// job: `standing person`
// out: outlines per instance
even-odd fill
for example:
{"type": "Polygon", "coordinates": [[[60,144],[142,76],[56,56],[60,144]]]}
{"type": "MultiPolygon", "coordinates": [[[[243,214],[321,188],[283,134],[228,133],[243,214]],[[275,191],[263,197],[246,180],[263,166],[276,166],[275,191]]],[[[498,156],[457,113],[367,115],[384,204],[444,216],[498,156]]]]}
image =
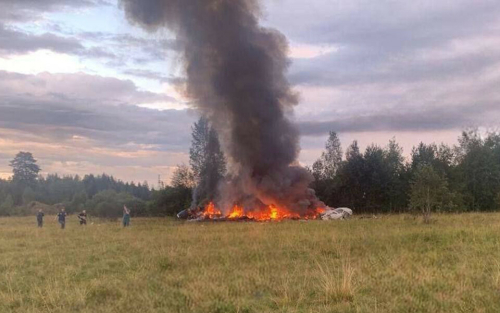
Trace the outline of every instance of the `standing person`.
{"type": "Polygon", "coordinates": [[[80,222],[80,226],[85,225],[87,225],[87,215],[86,210],[83,210],[78,216],[80,222]]]}
{"type": "Polygon", "coordinates": [[[56,218],[60,224],[61,225],[61,229],[65,229],[65,225],[67,213],[66,213],[64,208],[62,208],[60,212],[57,214],[56,218]]]}
{"type": "Polygon", "coordinates": [[[124,204],[123,217],[123,227],[128,227],[130,224],[130,211],[124,204]]]}
{"type": "Polygon", "coordinates": [[[37,223],[39,228],[42,228],[43,226],[43,222],[44,214],[42,210],[43,209],[39,209],[37,215],[37,223]]]}

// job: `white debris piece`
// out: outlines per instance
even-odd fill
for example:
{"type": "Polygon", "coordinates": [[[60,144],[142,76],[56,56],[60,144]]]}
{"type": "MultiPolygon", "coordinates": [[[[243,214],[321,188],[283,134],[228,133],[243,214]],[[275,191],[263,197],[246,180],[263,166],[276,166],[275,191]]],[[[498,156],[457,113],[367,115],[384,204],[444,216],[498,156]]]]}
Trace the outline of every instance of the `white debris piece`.
{"type": "Polygon", "coordinates": [[[327,207],[327,209],[320,215],[322,220],[332,220],[347,219],[351,217],[353,213],[352,209],[346,208],[339,208],[335,209],[333,208],[327,207]]]}

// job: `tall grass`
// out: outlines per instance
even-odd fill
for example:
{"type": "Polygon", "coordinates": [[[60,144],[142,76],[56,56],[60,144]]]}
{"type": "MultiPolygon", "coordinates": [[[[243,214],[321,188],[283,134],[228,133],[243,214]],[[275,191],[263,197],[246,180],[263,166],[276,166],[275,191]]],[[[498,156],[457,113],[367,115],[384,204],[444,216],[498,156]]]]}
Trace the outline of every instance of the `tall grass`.
{"type": "Polygon", "coordinates": [[[436,215],[433,224],[424,225],[421,221],[403,216],[391,216],[372,220],[324,221],[261,223],[183,223],[166,219],[133,219],[131,228],[123,229],[118,222],[94,221],[93,225],[81,228],[72,216],[65,230],[60,230],[52,217],[47,218],[45,227],[37,230],[34,218],[0,218],[0,312],[283,312],[500,312],[500,214],[465,214],[461,215],[436,215]]]}

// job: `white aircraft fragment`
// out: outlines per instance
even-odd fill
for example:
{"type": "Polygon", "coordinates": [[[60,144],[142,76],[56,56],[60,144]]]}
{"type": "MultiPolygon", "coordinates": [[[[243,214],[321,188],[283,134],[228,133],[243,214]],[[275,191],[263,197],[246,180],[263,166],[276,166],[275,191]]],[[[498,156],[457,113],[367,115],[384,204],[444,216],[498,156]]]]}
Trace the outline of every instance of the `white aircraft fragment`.
{"type": "Polygon", "coordinates": [[[353,213],[352,209],[346,208],[338,208],[336,209],[328,207],[327,208],[320,216],[322,220],[332,220],[347,219],[351,217],[353,213]]]}

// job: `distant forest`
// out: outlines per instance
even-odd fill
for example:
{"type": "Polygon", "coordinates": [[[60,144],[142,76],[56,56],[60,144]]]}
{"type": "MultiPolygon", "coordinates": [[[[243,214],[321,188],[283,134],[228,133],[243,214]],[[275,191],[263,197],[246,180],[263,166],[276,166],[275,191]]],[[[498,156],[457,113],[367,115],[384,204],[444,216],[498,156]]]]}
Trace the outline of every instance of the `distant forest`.
{"type": "Polygon", "coordinates": [[[314,177],[314,181],[311,186],[325,203],[333,207],[346,206],[352,208],[358,213],[389,213],[415,211],[459,212],[472,211],[493,211],[500,210],[500,134],[495,132],[486,133],[483,137],[477,129],[463,131],[456,145],[452,146],[421,143],[414,147],[408,160],[404,159],[402,149],[393,138],[386,147],[382,147],[372,144],[362,152],[355,141],[347,148],[344,155],[336,132],[331,132],[322,155],[313,165],[310,170],[314,177]]]}
{"type": "MultiPolygon", "coordinates": [[[[402,149],[394,138],[384,147],[373,144],[361,151],[356,140],[344,152],[337,134],[331,131],[325,146],[325,150],[315,163],[309,168],[312,178],[311,186],[321,200],[330,207],[350,207],[357,213],[447,212],[488,211],[500,210],[500,133],[492,132],[482,135],[476,130],[463,131],[455,146],[420,143],[414,147],[409,158],[404,158],[402,149]]],[[[107,175],[63,176],[52,174],[45,177],[39,175],[40,168],[30,152],[19,152],[10,163],[14,174],[9,180],[0,180],[0,216],[34,214],[40,207],[48,213],[54,213],[63,206],[70,214],[85,209],[93,216],[112,218],[120,216],[124,204],[131,209],[134,216],[171,216],[193,204],[202,205],[215,198],[218,183],[226,175],[226,161],[221,149],[217,134],[206,119],[202,118],[193,125],[189,165],[179,165],[175,171],[169,185],[157,190],[150,188],[147,183],[126,183],[107,175]]]]}
{"type": "Polygon", "coordinates": [[[55,213],[63,206],[69,214],[86,209],[92,214],[107,217],[119,216],[124,204],[135,208],[135,214],[146,214],[146,204],[151,198],[153,192],[146,183],[142,184],[125,183],[105,174],[95,176],[91,174],[83,177],[77,176],[59,176],[53,173],[45,177],[38,174],[41,170],[32,154],[28,152],[19,152],[11,162],[13,169],[13,176],[7,180],[0,180],[0,216],[21,215],[34,214],[38,209],[42,209],[47,213],[55,213]]]}

